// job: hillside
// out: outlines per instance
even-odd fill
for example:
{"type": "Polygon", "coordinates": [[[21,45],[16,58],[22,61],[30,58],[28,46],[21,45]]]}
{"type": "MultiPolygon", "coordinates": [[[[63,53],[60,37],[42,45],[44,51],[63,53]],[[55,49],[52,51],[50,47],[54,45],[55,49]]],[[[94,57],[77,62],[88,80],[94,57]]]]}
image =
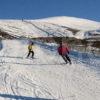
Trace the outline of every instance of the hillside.
{"type": "MultiPolygon", "coordinates": [[[[54,17],[52,18],[41,19],[33,20],[0,20],[0,30],[7,35],[7,34],[13,37],[21,38],[24,37],[30,38],[45,37],[71,37],[80,39],[84,39],[89,37],[90,38],[94,38],[94,35],[88,34],[88,31],[90,34],[92,30],[92,34],[95,34],[95,32],[95,31],[100,29],[100,23],[98,22],[88,20],[84,19],[69,17],[54,17]]],[[[96,34],[97,34],[96,38],[99,38],[100,36],[100,32],[97,32],[96,34]]],[[[1,32],[1,37],[2,37],[2,33],[1,32]]]]}
{"type": "Polygon", "coordinates": [[[74,17],[60,16],[62,17],[57,16],[59,17],[55,17],[40,19],[35,21],[44,22],[56,24],[62,26],[64,26],[74,29],[87,31],[88,29],[88,31],[91,30],[95,30],[99,28],[100,28],[100,22],[93,21],[91,20],[79,18],[74,17]]]}

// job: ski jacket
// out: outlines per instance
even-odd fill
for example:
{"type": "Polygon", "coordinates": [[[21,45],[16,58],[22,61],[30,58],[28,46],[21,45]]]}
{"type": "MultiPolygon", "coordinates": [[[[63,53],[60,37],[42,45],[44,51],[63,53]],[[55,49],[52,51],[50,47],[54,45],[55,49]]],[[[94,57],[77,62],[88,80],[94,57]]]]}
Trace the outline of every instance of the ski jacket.
{"type": "Polygon", "coordinates": [[[69,54],[69,50],[68,47],[63,46],[59,46],[58,48],[58,52],[60,55],[64,55],[69,54]]]}
{"type": "Polygon", "coordinates": [[[33,51],[33,45],[28,45],[28,49],[29,51],[33,51]]]}

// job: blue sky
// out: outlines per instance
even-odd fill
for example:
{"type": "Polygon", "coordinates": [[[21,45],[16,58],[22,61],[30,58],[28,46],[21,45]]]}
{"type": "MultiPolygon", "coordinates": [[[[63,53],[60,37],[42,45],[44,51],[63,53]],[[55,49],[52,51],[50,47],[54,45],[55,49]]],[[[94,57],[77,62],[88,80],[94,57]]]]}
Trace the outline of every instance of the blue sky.
{"type": "Polygon", "coordinates": [[[0,0],[0,19],[23,19],[21,18],[26,19],[34,19],[50,17],[57,16],[71,16],[75,17],[84,18],[92,20],[99,21],[100,23],[100,12],[99,14],[100,6],[100,0],[0,0]]]}

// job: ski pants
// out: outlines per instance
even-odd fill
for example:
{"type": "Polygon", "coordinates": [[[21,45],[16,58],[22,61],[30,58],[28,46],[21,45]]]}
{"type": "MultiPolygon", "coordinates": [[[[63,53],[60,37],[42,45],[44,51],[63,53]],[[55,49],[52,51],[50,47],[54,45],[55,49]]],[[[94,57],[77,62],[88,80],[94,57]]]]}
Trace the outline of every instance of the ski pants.
{"type": "Polygon", "coordinates": [[[69,56],[68,55],[68,54],[64,55],[61,55],[65,62],[68,63],[68,61],[71,65],[71,60],[69,56]]]}
{"type": "Polygon", "coordinates": [[[27,56],[27,57],[31,56],[29,55],[32,54],[31,58],[35,57],[34,56],[34,51],[29,51],[28,55],[27,56]]]}

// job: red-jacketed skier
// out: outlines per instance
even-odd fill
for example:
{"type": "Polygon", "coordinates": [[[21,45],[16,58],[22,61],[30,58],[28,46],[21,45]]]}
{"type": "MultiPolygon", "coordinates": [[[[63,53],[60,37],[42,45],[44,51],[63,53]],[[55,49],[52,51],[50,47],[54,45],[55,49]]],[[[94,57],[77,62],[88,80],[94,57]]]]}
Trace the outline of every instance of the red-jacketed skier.
{"type": "Polygon", "coordinates": [[[68,46],[63,44],[64,43],[60,43],[59,48],[58,46],[58,50],[59,56],[60,54],[66,63],[67,65],[68,61],[71,65],[72,63],[70,57],[68,55],[70,50],[69,50],[68,46]]]}

